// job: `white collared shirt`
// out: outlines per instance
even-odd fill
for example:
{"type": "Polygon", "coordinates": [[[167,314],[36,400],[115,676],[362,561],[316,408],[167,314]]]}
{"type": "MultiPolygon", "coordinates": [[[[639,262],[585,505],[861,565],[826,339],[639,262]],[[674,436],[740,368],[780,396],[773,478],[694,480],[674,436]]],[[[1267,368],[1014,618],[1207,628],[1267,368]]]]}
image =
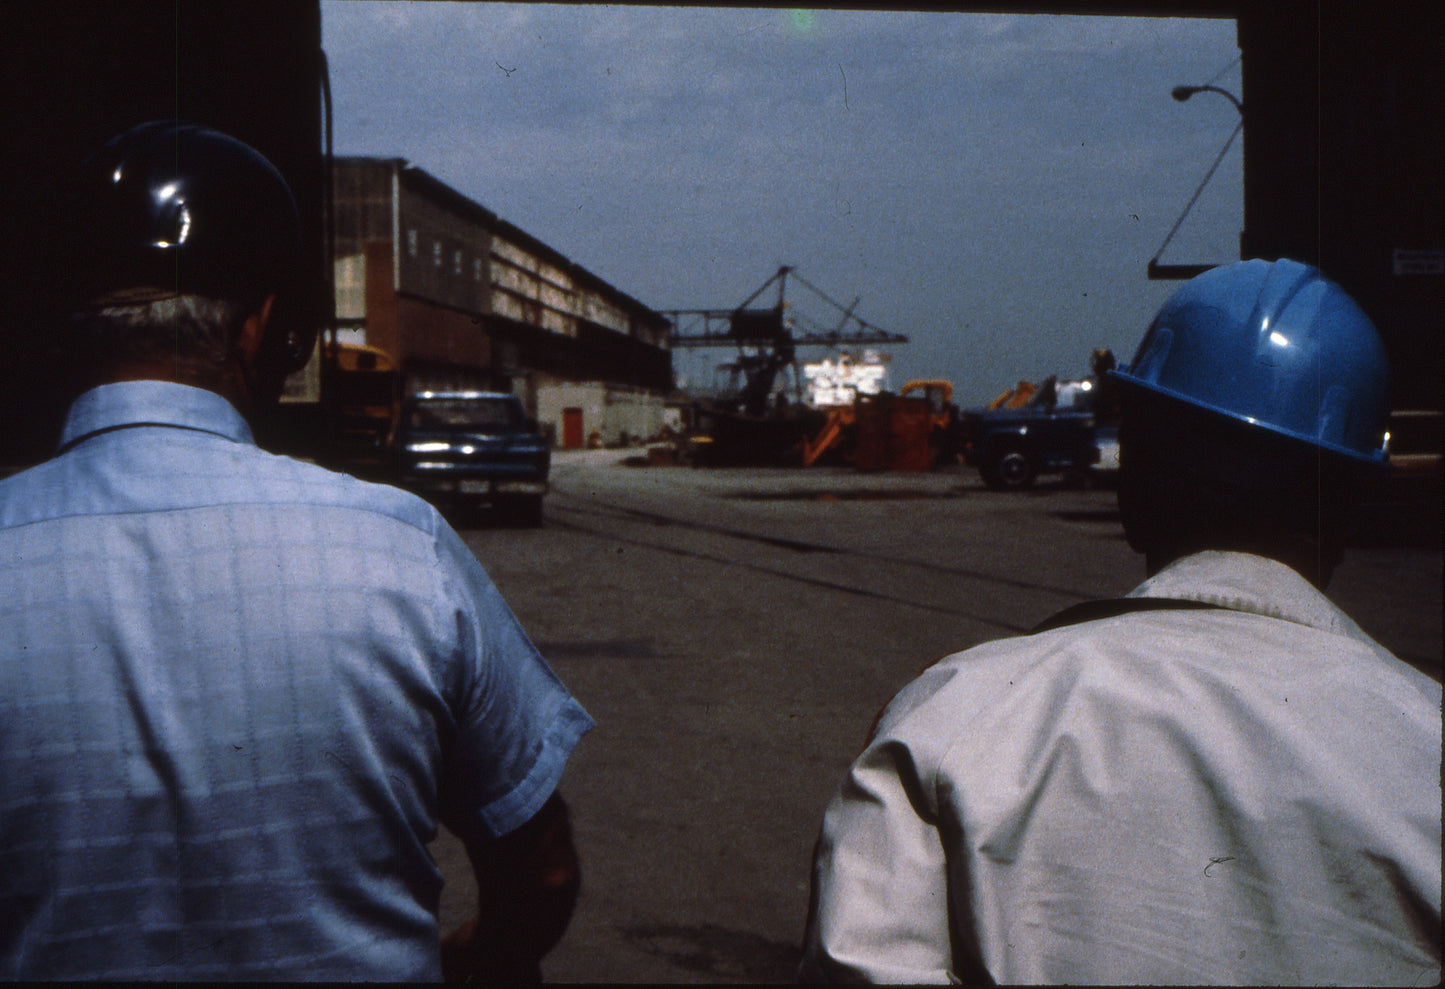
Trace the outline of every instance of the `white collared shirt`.
{"type": "Polygon", "coordinates": [[[1441,685],[1396,659],[1289,567],[1255,556],[1210,551],[1175,562],[1131,593],[1219,604],[1230,610],[1144,611],[991,643],[942,659],[896,696],[826,813],[814,871],[814,897],[802,973],[806,978],[912,982],[991,979],[1001,983],[1431,984],[1439,981],[1441,878],[1441,685]]]}

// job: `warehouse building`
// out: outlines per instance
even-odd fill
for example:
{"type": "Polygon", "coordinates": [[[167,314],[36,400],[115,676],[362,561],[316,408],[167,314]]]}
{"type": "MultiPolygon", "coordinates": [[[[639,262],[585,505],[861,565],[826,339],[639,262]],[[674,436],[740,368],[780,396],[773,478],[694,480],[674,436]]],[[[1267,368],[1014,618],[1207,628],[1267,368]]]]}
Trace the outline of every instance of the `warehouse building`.
{"type": "Polygon", "coordinates": [[[343,345],[350,357],[399,370],[402,393],[461,386],[515,393],[557,445],[617,444],[656,436],[663,426],[663,400],[673,385],[668,320],[422,170],[395,158],[339,157],[333,165],[336,321],[326,343],[343,345]]]}

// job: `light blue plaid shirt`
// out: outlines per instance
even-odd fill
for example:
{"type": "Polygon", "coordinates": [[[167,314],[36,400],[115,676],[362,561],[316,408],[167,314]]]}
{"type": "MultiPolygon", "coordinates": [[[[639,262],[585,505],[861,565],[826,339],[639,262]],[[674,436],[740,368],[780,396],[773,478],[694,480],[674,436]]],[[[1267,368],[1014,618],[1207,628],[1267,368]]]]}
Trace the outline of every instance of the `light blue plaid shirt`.
{"type": "Polygon", "coordinates": [[[504,834],[527,820],[555,789],[573,747],[593,722],[546,666],[473,556],[432,508],[405,493],[262,452],[238,413],[215,393],[149,380],[101,386],[80,397],[69,414],[58,457],[0,482],[0,977],[143,979],[434,979],[440,977],[436,909],[442,877],[426,850],[440,820],[464,837],[504,834]]]}

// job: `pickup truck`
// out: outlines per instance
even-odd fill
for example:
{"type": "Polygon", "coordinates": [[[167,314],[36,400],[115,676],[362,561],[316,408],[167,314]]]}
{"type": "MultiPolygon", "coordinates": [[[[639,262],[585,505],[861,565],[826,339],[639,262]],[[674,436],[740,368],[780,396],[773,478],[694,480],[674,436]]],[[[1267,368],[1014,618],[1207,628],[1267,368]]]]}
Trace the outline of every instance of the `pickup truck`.
{"type": "Polygon", "coordinates": [[[1049,381],[1021,408],[978,409],[961,412],[959,421],[960,443],[965,463],[978,469],[987,486],[999,489],[1024,489],[1030,487],[1040,474],[1085,474],[1117,467],[1116,455],[1111,463],[1101,463],[1102,450],[1114,450],[1114,425],[1101,423],[1096,415],[1097,389],[1092,379],[1075,381],[1049,381]]]}
{"type": "Polygon", "coordinates": [[[489,504],[506,519],[530,527],[540,526],[550,466],[550,446],[516,396],[502,392],[460,391],[424,391],[403,400],[392,443],[395,479],[401,486],[412,489],[436,503],[489,504]]]}

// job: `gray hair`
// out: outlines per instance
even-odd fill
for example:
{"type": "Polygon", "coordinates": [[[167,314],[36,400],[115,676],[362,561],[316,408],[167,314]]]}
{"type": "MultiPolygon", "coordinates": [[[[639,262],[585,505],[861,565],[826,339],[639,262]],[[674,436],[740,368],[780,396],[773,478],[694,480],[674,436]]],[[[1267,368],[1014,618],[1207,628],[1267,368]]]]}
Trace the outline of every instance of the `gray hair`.
{"type": "Polygon", "coordinates": [[[252,307],[243,303],[219,300],[202,295],[113,296],[97,304],[73,312],[66,320],[65,347],[73,366],[89,369],[95,376],[130,366],[169,366],[178,377],[205,382],[221,377],[231,359],[239,332],[252,307]]]}

